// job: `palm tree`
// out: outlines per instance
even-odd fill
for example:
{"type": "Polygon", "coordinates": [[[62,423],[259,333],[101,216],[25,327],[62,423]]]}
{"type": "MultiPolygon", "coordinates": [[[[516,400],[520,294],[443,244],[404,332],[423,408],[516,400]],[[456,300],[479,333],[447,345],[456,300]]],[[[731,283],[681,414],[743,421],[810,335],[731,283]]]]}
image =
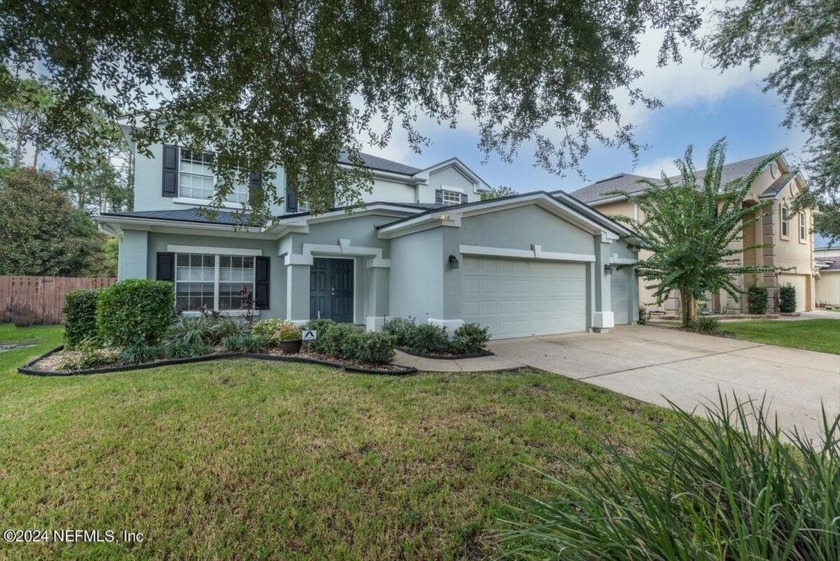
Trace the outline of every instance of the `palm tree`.
{"type": "Polygon", "coordinates": [[[721,185],[726,143],[722,138],[710,147],[706,172],[698,178],[692,160],[692,146],[687,148],[684,159],[675,160],[680,172],[680,183],[673,182],[663,171],[661,183],[642,178],[639,182],[649,188],[637,195],[619,191],[611,193],[621,195],[638,206],[640,219],[617,217],[637,232],[642,248],[652,252],[652,256],[637,263],[639,274],[651,283],[648,287],[656,298],[664,301],[675,289],[681,295],[681,319],[683,327],[690,327],[697,318],[697,302],[705,293],[723,290],[737,300],[742,291],[735,283],[735,275],[774,271],[775,267],[742,265],[742,257],[744,252],[769,245],[764,243],[741,248],[741,236],[745,228],[762,218],[760,210],[773,203],[768,199],[751,206],[743,205],[752,182],[779,154],[768,156],[749,174],[725,185],[721,185]]]}

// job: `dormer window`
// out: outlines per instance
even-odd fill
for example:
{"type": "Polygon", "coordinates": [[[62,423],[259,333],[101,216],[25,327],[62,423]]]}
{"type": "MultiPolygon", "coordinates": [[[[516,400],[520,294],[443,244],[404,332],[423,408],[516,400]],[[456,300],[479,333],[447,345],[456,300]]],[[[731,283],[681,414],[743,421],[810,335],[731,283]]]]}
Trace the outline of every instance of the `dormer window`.
{"type": "Polygon", "coordinates": [[[442,206],[451,206],[463,204],[469,201],[466,194],[454,189],[441,188],[435,191],[435,203],[442,206]]]}
{"type": "MultiPolygon", "coordinates": [[[[181,148],[180,152],[179,169],[179,196],[183,198],[209,200],[213,198],[217,181],[211,167],[215,158],[213,152],[195,152],[181,148]]],[[[225,198],[226,202],[245,204],[249,199],[249,189],[247,184],[237,182],[225,198]]]]}

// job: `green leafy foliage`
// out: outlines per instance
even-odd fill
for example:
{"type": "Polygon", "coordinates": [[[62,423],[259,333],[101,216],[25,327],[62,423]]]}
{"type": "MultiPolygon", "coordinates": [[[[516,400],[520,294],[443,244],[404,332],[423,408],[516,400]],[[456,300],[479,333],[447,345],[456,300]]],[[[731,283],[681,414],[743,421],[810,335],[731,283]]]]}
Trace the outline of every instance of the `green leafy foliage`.
{"type": "Polygon", "coordinates": [[[96,313],[99,290],[77,290],[69,292],[65,295],[64,318],[64,329],[65,342],[69,348],[73,348],[86,339],[95,339],[97,335],[96,313]]]}
{"type": "Polygon", "coordinates": [[[764,285],[753,284],[748,289],[748,310],[750,314],[766,314],[767,302],[768,294],[767,289],[764,285]]]}
{"type": "Polygon", "coordinates": [[[92,274],[113,273],[113,271],[103,271],[101,265],[104,259],[103,249],[106,237],[97,231],[96,224],[81,210],[74,208],[65,195],[54,188],[54,178],[51,174],[20,167],[0,176],[0,275],[88,276],[92,274]]]}
{"type": "Polygon", "coordinates": [[[410,316],[406,318],[396,317],[387,320],[383,327],[383,331],[394,338],[396,346],[407,346],[411,334],[416,327],[416,319],[410,316]]]}
{"type": "Polygon", "coordinates": [[[142,364],[154,361],[165,356],[165,351],[162,346],[149,344],[145,342],[136,342],[123,347],[119,354],[119,361],[130,364],[142,364]]]}
{"type": "Polygon", "coordinates": [[[639,305],[638,310],[638,318],[637,323],[640,325],[647,325],[649,318],[649,314],[646,307],[643,305],[639,305]]]}
{"type": "Polygon", "coordinates": [[[640,260],[637,265],[639,273],[650,284],[646,286],[657,300],[664,301],[675,291],[680,293],[682,326],[687,327],[697,318],[697,301],[703,299],[705,294],[724,291],[737,301],[741,290],[734,280],[736,275],[772,271],[775,267],[736,265],[732,260],[751,250],[767,246],[762,244],[740,247],[739,241],[744,230],[761,219],[763,210],[771,204],[771,200],[763,200],[749,207],[742,205],[753,181],[779,154],[771,155],[762,160],[753,171],[729,184],[722,184],[722,170],[725,160],[726,144],[722,138],[710,147],[705,173],[698,178],[692,159],[693,149],[689,146],[683,159],[676,161],[680,172],[680,181],[676,184],[663,171],[661,184],[645,179],[638,181],[648,187],[642,194],[614,193],[625,197],[639,207],[639,220],[619,216],[614,218],[627,223],[639,236],[642,247],[653,253],[650,257],[640,260]]]}
{"type": "Polygon", "coordinates": [[[465,323],[454,331],[451,345],[454,350],[459,353],[466,354],[479,353],[487,350],[486,345],[490,339],[489,328],[480,325],[476,323],[465,323]]]}
{"type": "Polygon", "coordinates": [[[275,318],[270,318],[257,322],[252,328],[252,332],[259,335],[263,336],[271,345],[275,345],[280,342],[293,341],[297,341],[301,339],[301,329],[289,321],[275,318]]]}
{"type": "Polygon", "coordinates": [[[587,464],[588,482],[585,486],[562,478],[550,478],[560,493],[550,500],[531,500],[524,510],[525,521],[510,525],[501,535],[509,559],[555,559],[559,550],[569,559],[637,560],[642,559],[714,561],[721,559],[772,559],[780,561],[835,561],[840,550],[840,501],[837,494],[840,487],[840,417],[832,418],[823,411],[824,434],[783,434],[763,403],[730,401],[721,396],[717,405],[707,407],[702,416],[676,408],[677,421],[657,425],[654,445],[657,453],[650,458],[628,457],[616,448],[608,447],[618,473],[599,462],[587,464]]]}
{"type": "Polygon", "coordinates": [[[485,192],[481,193],[481,201],[497,199],[512,196],[518,194],[518,192],[512,188],[504,185],[500,185],[489,190],[485,192]]]}
{"type": "Polygon", "coordinates": [[[689,329],[698,333],[705,334],[714,334],[720,332],[720,322],[716,318],[709,316],[699,316],[689,325],[689,329]]]}
{"type": "Polygon", "coordinates": [[[344,355],[353,352],[345,343],[347,339],[361,333],[360,329],[354,325],[341,323],[329,325],[325,330],[319,331],[317,339],[312,345],[312,350],[340,358],[350,358],[344,355]]]}
{"type": "MultiPolygon", "coordinates": [[[[715,10],[716,28],[706,41],[705,50],[717,67],[723,70],[745,64],[755,66],[763,59],[773,60],[772,71],[765,77],[765,89],[775,91],[787,106],[787,114],[782,124],[787,127],[800,126],[809,136],[806,146],[809,187],[826,201],[833,199],[834,203],[840,202],[840,100],[837,85],[840,81],[840,45],[838,34],[840,9],[836,0],[748,0],[737,3],[728,3],[715,10]]],[[[833,232],[840,235],[840,229],[833,232]]]]}
{"type": "Polygon", "coordinates": [[[450,342],[447,333],[446,328],[435,324],[422,324],[417,326],[410,332],[407,343],[412,350],[423,353],[445,353],[450,351],[450,342]]]}
{"type": "Polygon", "coordinates": [[[394,339],[390,336],[384,333],[364,333],[361,338],[359,346],[354,352],[352,358],[361,362],[372,364],[387,364],[394,360],[395,356],[394,347],[394,339]]]}
{"type": "Polygon", "coordinates": [[[105,349],[98,348],[95,343],[89,342],[84,342],[79,345],[77,350],[64,353],[62,360],[57,366],[58,370],[67,371],[79,370],[103,367],[111,365],[121,359],[118,354],[105,349]]]}
{"type": "Polygon", "coordinates": [[[337,358],[371,364],[385,364],[393,361],[395,340],[393,336],[386,333],[366,333],[356,326],[351,324],[337,324],[329,320],[313,320],[307,325],[308,329],[317,329],[318,339],[310,345],[312,350],[337,358]]]}
{"type": "Polygon", "coordinates": [[[245,324],[237,318],[222,316],[215,317],[211,314],[203,314],[191,317],[182,314],[170,325],[166,335],[167,340],[177,340],[182,341],[189,345],[202,345],[210,347],[219,345],[225,337],[242,335],[245,330],[245,324]]]}
{"type": "Polygon", "coordinates": [[[796,311],[796,290],[794,286],[788,283],[779,288],[779,310],[783,313],[792,313],[796,311]]]}
{"type": "MultiPolygon", "coordinates": [[[[623,122],[616,96],[653,108],[660,102],[644,95],[635,82],[641,72],[631,63],[640,50],[639,35],[654,27],[665,37],[659,55],[661,64],[677,58],[680,41],[692,41],[701,16],[693,0],[642,1],[616,5],[606,2],[422,2],[338,3],[308,0],[298,3],[225,3],[224,8],[208,9],[203,3],[135,3],[116,6],[108,0],[71,0],[38,5],[5,0],[0,3],[0,46],[5,56],[0,95],[15,89],[16,76],[28,75],[36,66],[47,77],[57,98],[45,116],[52,134],[63,136],[68,146],[82,150],[91,143],[91,135],[73,125],[86,121],[93,105],[112,115],[132,115],[145,126],[135,134],[140,148],[165,140],[197,148],[217,146],[218,202],[232,189],[238,168],[262,170],[284,169],[288,177],[298,178],[298,194],[317,213],[335,204],[356,201],[370,178],[367,173],[348,173],[331,156],[348,147],[350,160],[357,161],[362,138],[382,147],[390,142],[395,124],[406,129],[409,145],[418,150],[428,142],[418,128],[426,118],[455,126],[465,105],[478,126],[481,150],[509,158],[523,145],[534,146],[536,163],[553,171],[578,166],[593,141],[610,146],[625,145],[637,153],[632,126],[623,122]]],[[[278,196],[270,181],[263,181],[264,189],[253,201],[259,211],[278,196]]]]}
{"type": "Polygon", "coordinates": [[[168,339],[163,342],[161,346],[163,358],[170,359],[175,359],[186,358],[194,356],[199,356],[207,353],[197,352],[197,345],[192,345],[182,339],[168,339]]]}
{"type": "Polygon", "coordinates": [[[174,296],[172,283],[140,279],[129,279],[114,284],[100,292],[97,307],[97,326],[100,338],[108,344],[123,347],[142,344],[152,345],[158,343],[166,334],[172,320],[174,308],[174,296]]]}
{"type": "Polygon", "coordinates": [[[225,351],[232,352],[237,352],[258,353],[263,351],[273,343],[270,338],[260,334],[243,332],[239,334],[229,335],[222,339],[221,345],[225,351]]]}

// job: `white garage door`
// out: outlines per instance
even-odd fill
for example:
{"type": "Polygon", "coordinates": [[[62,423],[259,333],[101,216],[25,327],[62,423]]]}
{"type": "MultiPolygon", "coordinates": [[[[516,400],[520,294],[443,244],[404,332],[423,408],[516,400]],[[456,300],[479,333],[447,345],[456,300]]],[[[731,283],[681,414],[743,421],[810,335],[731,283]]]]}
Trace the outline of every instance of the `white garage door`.
{"type": "Polygon", "coordinates": [[[550,334],[586,330],[586,264],[576,264],[491,258],[465,257],[463,266],[462,315],[465,321],[478,323],[489,327],[491,335],[494,339],[550,334]]]}
{"type": "Polygon", "coordinates": [[[630,293],[631,271],[625,268],[612,271],[610,282],[611,286],[611,309],[614,314],[614,321],[616,325],[621,325],[630,323],[630,293]]]}

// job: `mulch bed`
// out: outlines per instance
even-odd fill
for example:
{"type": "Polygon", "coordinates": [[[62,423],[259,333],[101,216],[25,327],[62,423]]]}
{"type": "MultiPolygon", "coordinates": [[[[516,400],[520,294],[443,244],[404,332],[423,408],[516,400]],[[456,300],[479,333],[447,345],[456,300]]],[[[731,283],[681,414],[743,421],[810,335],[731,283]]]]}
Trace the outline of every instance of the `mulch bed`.
{"type": "Polygon", "coordinates": [[[409,355],[423,358],[434,359],[453,360],[494,356],[494,353],[488,351],[484,351],[477,353],[458,354],[450,353],[423,353],[407,347],[398,346],[397,349],[409,355]]]}
{"type": "Polygon", "coordinates": [[[140,364],[116,363],[100,367],[76,370],[58,370],[59,365],[65,360],[63,354],[75,351],[65,351],[63,346],[52,350],[19,368],[19,373],[41,376],[71,376],[147,369],[170,365],[185,364],[235,358],[249,358],[268,361],[317,364],[335,368],[341,368],[349,372],[394,375],[405,375],[417,372],[416,368],[400,366],[395,364],[370,364],[336,358],[312,352],[303,352],[296,354],[285,354],[275,348],[263,353],[246,353],[216,352],[202,356],[174,359],[162,359],[140,364]]]}

